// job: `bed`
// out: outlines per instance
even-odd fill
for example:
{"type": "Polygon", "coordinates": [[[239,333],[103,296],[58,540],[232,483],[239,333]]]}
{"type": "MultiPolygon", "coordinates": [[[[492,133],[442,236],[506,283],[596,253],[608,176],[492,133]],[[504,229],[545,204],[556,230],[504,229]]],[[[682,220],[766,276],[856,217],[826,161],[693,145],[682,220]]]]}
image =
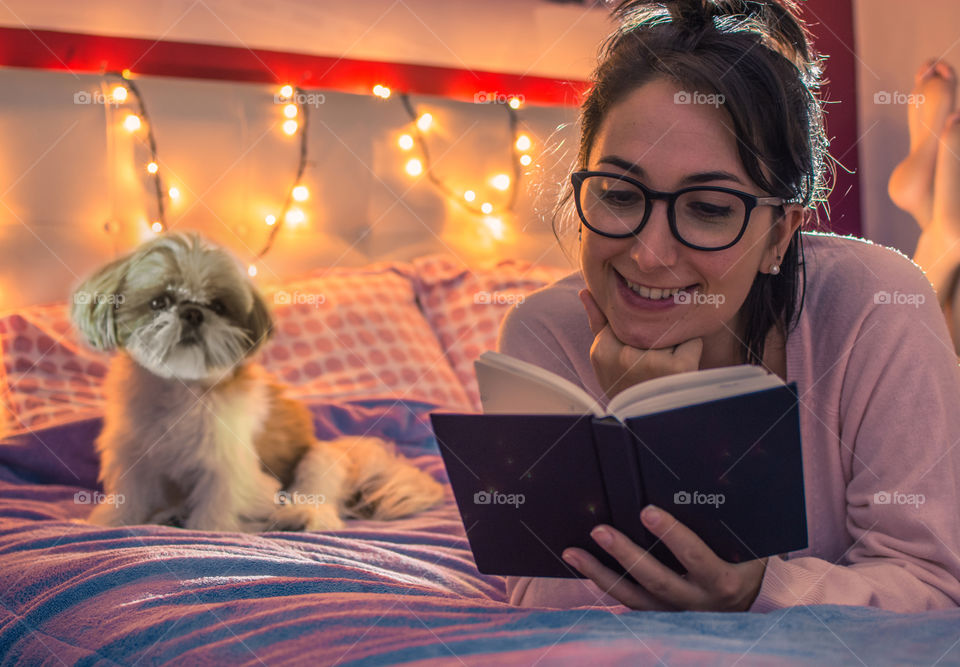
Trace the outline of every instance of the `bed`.
{"type": "MultiPolygon", "coordinates": [[[[588,606],[565,611],[513,608],[506,603],[502,579],[477,573],[449,487],[443,504],[419,515],[394,522],[353,521],[336,533],[207,533],[150,525],[106,529],[84,522],[98,496],[95,438],[101,426],[101,384],[108,359],[80,343],[66,320],[66,304],[57,303],[0,313],[0,388],[5,426],[0,444],[0,664],[321,664],[739,664],[960,664],[960,610],[903,615],[866,608],[829,606],[785,609],[767,614],[651,613],[588,606]]],[[[370,433],[392,439],[413,462],[445,484],[446,477],[427,418],[432,410],[471,410],[479,407],[471,360],[494,345],[499,319],[522,297],[565,273],[512,260],[469,270],[449,256],[431,255],[414,260],[319,272],[268,289],[276,320],[276,334],[262,353],[261,362],[311,408],[318,436],[370,433]]]]}

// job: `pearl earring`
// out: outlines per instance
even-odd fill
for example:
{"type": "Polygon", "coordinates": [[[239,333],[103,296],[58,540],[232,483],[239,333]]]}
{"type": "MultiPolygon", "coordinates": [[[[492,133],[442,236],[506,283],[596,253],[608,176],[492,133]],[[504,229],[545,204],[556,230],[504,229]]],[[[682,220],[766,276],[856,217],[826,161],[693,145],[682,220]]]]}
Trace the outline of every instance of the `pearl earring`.
{"type": "Polygon", "coordinates": [[[780,267],[779,263],[781,259],[781,255],[777,255],[777,263],[771,265],[770,270],[771,275],[778,275],[780,272],[780,267]]]}

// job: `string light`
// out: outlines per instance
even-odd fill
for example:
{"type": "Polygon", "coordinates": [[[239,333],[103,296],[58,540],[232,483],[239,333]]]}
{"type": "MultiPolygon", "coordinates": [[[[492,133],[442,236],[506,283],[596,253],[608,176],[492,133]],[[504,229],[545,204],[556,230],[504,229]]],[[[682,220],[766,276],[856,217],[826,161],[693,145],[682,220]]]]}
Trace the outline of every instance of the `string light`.
{"type": "Polygon", "coordinates": [[[509,106],[514,110],[520,109],[521,104],[520,99],[516,97],[512,97],[509,101],[509,106]]]}
{"type": "Polygon", "coordinates": [[[251,264],[248,268],[248,275],[251,277],[255,277],[257,274],[257,269],[255,265],[251,264]]]}
{"type": "Polygon", "coordinates": [[[408,134],[404,134],[399,137],[398,142],[399,147],[403,150],[410,150],[414,145],[414,141],[413,137],[408,134]]]}
{"type": "Polygon", "coordinates": [[[387,99],[391,96],[391,91],[388,87],[378,84],[373,87],[373,94],[378,97],[382,99],[387,99]]]}
{"type": "Polygon", "coordinates": [[[516,139],[515,146],[518,151],[528,151],[532,146],[532,141],[528,135],[522,134],[516,139]]]}
{"type": "Polygon", "coordinates": [[[532,163],[532,159],[530,155],[525,154],[520,156],[519,160],[520,164],[524,166],[528,166],[532,163]]]}
{"type": "Polygon", "coordinates": [[[405,166],[405,171],[411,176],[416,176],[420,175],[423,171],[423,165],[421,161],[417,158],[413,158],[408,160],[405,166]]]}
{"type": "Polygon", "coordinates": [[[493,187],[499,190],[504,191],[508,190],[510,186],[511,181],[510,177],[506,174],[498,174],[491,179],[491,183],[493,187]]]}
{"type": "Polygon", "coordinates": [[[132,74],[130,69],[123,69],[121,73],[121,77],[128,80],[130,79],[132,74]]]}
{"type": "Polygon", "coordinates": [[[279,92],[281,99],[289,99],[293,97],[294,88],[290,85],[284,85],[279,92]]]}
{"type": "Polygon", "coordinates": [[[276,215],[270,214],[265,217],[265,223],[269,226],[270,226],[274,225],[277,221],[276,215]]]}
{"type": "Polygon", "coordinates": [[[111,94],[112,100],[117,103],[123,103],[126,101],[128,93],[127,89],[121,85],[117,85],[112,89],[111,94]]]}
{"type": "Polygon", "coordinates": [[[142,124],[140,117],[135,114],[128,114],[124,120],[123,124],[125,129],[131,132],[134,132],[140,129],[142,124]]]}
{"type": "Polygon", "coordinates": [[[152,231],[158,234],[164,231],[164,225],[158,221],[154,221],[151,226],[152,231]]]}
{"type": "Polygon", "coordinates": [[[307,187],[302,185],[298,185],[292,189],[292,195],[293,199],[299,202],[305,202],[309,197],[309,191],[307,187]]]}
{"type": "Polygon", "coordinates": [[[298,128],[298,123],[294,120],[288,120],[283,123],[282,127],[284,132],[288,135],[292,136],[297,132],[298,128]]]}
{"type": "Polygon", "coordinates": [[[180,195],[180,193],[179,189],[175,187],[171,187],[168,192],[169,195],[171,199],[175,200],[179,199],[180,195]]]}
{"type": "Polygon", "coordinates": [[[284,114],[286,118],[291,119],[295,118],[298,114],[298,110],[296,105],[291,103],[284,106],[284,114]]]}
{"type": "Polygon", "coordinates": [[[284,222],[291,226],[297,226],[305,222],[306,217],[303,211],[298,208],[293,208],[288,211],[284,217],[284,222]]]}
{"type": "Polygon", "coordinates": [[[468,190],[464,192],[464,198],[467,202],[471,202],[475,201],[476,197],[476,193],[472,190],[468,190]]]}
{"type": "Polygon", "coordinates": [[[159,168],[158,164],[155,162],[149,162],[146,167],[147,172],[151,174],[155,174],[158,172],[159,168]]]}
{"type": "Polygon", "coordinates": [[[425,132],[431,127],[433,120],[433,116],[429,113],[424,113],[417,119],[416,124],[420,131],[425,132]]]}
{"type": "Polygon", "coordinates": [[[484,202],[481,206],[481,210],[485,215],[489,215],[493,210],[492,204],[488,202],[484,202]]]}

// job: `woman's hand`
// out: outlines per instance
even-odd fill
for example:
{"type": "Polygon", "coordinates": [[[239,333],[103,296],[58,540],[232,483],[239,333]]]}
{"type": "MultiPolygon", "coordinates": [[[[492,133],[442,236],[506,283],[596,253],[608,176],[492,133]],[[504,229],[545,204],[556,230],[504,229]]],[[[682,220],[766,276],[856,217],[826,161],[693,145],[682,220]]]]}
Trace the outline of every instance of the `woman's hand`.
{"type": "Polygon", "coordinates": [[[564,560],[596,583],[599,588],[623,604],[634,609],[659,610],[747,611],[759,592],[766,568],[767,558],[735,564],[721,560],[697,535],[666,512],[653,506],[647,506],[640,515],[644,525],[667,546],[688,571],[685,576],[678,575],[620,532],[608,526],[597,526],[590,536],[620,563],[638,584],[608,569],[586,551],[570,547],[562,553],[564,560]]]}
{"type": "Polygon", "coordinates": [[[672,348],[644,350],[626,345],[617,338],[604,315],[588,289],[582,289],[579,294],[587,313],[591,330],[595,338],[590,350],[590,359],[601,387],[605,391],[607,398],[611,399],[625,389],[649,379],[698,369],[702,350],[702,339],[694,338],[672,348]]]}

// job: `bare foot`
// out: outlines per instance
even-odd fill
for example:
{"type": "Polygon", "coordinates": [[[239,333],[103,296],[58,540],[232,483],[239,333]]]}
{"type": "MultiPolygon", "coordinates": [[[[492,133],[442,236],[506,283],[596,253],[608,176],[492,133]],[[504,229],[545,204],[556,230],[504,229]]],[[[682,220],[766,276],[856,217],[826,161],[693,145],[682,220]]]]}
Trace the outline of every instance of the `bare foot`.
{"type": "Polygon", "coordinates": [[[960,111],[948,117],[941,132],[939,150],[936,162],[932,218],[921,234],[913,260],[924,269],[929,280],[939,293],[943,294],[951,292],[950,281],[954,280],[954,271],[960,264],[960,111]]]}
{"type": "Polygon", "coordinates": [[[888,193],[896,205],[911,214],[923,229],[928,225],[933,214],[933,189],[940,134],[948,115],[954,110],[957,82],[957,75],[948,63],[929,60],[923,64],[916,74],[913,93],[918,101],[908,106],[908,119],[910,139],[910,153],[894,170],[888,183],[888,193]]]}

